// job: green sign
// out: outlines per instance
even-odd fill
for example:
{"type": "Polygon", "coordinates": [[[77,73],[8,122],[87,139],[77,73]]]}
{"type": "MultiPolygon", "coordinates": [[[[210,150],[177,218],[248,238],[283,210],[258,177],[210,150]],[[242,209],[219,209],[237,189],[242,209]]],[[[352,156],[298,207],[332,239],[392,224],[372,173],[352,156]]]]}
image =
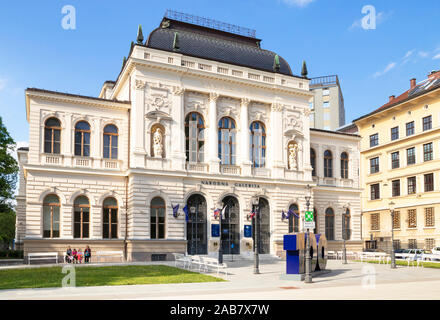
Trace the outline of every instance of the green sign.
{"type": "Polygon", "coordinates": [[[314,218],[313,211],[306,211],[305,214],[305,222],[313,222],[314,220],[314,218]]]}

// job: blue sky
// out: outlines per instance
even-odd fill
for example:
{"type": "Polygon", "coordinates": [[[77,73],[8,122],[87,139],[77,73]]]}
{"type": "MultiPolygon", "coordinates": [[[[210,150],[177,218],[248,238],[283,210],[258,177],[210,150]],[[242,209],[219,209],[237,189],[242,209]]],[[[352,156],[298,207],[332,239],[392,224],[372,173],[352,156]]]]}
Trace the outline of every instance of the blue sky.
{"type": "Polygon", "coordinates": [[[28,125],[26,121],[24,91],[27,86],[79,94],[97,96],[104,81],[116,79],[124,56],[128,54],[130,42],[136,40],[137,24],[142,24],[145,36],[158,25],[167,8],[210,18],[255,29],[259,38],[263,39],[261,47],[277,52],[289,62],[294,73],[299,74],[302,60],[307,60],[310,77],[333,74],[339,75],[345,100],[346,120],[350,121],[384,104],[392,94],[398,95],[409,88],[409,78],[424,79],[430,71],[440,69],[440,40],[438,36],[440,28],[440,1],[368,0],[231,0],[213,1],[202,0],[122,1],[73,0],[29,1],[2,1],[0,5],[0,114],[16,142],[28,141],[28,125]],[[365,5],[372,5],[376,8],[377,21],[376,30],[363,30],[359,23],[364,16],[361,11],[365,5]],[[64,5],[73,5],[76,9],[76,30],[64,30],[61,25],[63,15],[61,10],[64,5]]]}

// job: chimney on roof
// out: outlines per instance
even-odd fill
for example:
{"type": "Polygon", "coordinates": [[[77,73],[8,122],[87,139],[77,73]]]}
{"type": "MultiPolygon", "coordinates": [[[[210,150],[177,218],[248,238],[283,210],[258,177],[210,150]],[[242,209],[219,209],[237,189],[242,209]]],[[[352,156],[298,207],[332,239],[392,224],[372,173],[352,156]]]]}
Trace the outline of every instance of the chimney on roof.
{"type": "Polygon", "coordinates": [[[410,81],[410,88],[411,90],[415,88],[416,86],[416,78],[412,78],[410,81]]]}
{"type": "Polygon", "coordinates": [[[395,99],[395,95],[391,95],[389,98],[389,102],[391,102],[395,99]]]}

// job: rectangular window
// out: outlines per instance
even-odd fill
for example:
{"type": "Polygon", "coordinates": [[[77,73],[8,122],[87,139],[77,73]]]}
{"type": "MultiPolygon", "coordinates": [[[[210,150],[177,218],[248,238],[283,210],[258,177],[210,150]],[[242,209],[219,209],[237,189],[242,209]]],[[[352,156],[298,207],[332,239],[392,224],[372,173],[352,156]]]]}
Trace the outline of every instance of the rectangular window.
{"type": "Polygon", "coordinates": [[[380,214],[378,213],[375,213],[371,214],[371,230],[380,230],[380,214]]]}
{"type": "Polygon", "coordinates": [[[379,172],[379,157],[374,158],[370,159],[370,174],[373,174],[379,172]]]}
{"type": "Polygon", "coordinates": [[[399,127],[395,127],[391,129],[391,140],[393,141],[399,139],[399,127]]]}
{"type": "Polygon", "coordinates": [[[412,165],[416,163],[416,158],[415,147],[407,149],[407,165],[412,165]]]}
{"type": "Polygon", "coordinates": [[[430,208],[425,208],[425,227],[434,227],[435,225],[435,220],[434,207],[428,207],[430,208]]]}
{"type": "Polygon", "coordinates": [[[330,94],[330,90],[327,88],[325,89],[323,89],[323,96],[328,96],[330,94]]]}
{"type": "Polygon", "coordinates": [[[417,239],[409,239],[408,242],[408,248],[411,249],[417,249],[417,239]]]}
{"type": "Polygon", "coordinates": [[[394,249],[397,250],[401,249],[401,244],[400,240],[394,240],[394,249]]]}
{"type": "Polygon", "coordinates": [[[432,116],[428,116],[428,117],[423,118],[423,131],[426,131],[432,129],[432,116]]]}
{"type": "Polygon", "coordinates": [[[417,213],[416,209],[411,209],[407,211],[408,215],[408,228],[417,228],[417,213]]]}
{"type": "Polygon", "coordinates": [[[427,143],[429,144],[424,144],[423,148],[424,152],[424,160],[425,162],[433,160],[433,143],[427,143]]]}
{"type": "Polygon", "coordinates": [[[392,162],[392,169],[396,169],[400,167],[400,161],[399,152],[395,152],[391,154],[392,162]]]}
{"type": "Polygon", "coordinates": [[[329,120],[330,120],[330,112],[325,112],[324,115],[324,121],[329,120]]]}
{"type": "Polygon", "coordinates": [[[392,182],[392,195],[393,197],[397,197],[400,196],[400,180],[395,180],[393,181],[392,182]]]}
{"type": "Polygon", "coordinates": [[[414,121],[407,123],[406,126],[406,135],[409,136],[413,135],[415,132],[414,121]]]}
{"type": "Polygon", "coordinates": [[[424,190],[425,192],[429,192],[434,191],[434,177],[433,173],[429,173],[431,174],[425,174],[424,177],[424,190]]]}
{"type": "Polygon", "coordinates": [[[323,108],[330,108],[330,102],[323,102],[323,108]]]}
{"type": "Polygon", "coordinates": [[[435,246],[435,239],[431,238],[427,238],[426,240],[425,238],[425,249],[428,250],[432,250],[435,246]]]}
{"type": "Polygon", "coordinates": [[[370,135],[370,147],[373,147],[378,145],[379,143],[379,136],[377,132],[376,134],[372,135],[370,135]]]}
{"type": "Polygon", "coordinates": [[[380,191],[379,184],[375,184],[370,186],[371,190],[371,200],[375,200],[380,199],[380,191]]]}
{"type": "Polygon", "coordinates": [[[417,190],[416,189],[416,177],[411,177],[407,179],[408,185],[408,194],[415,194],[417,190]]]}
{"type": "Polygon", "coordinates": [[[400,215],[400,211],[396,211],[394,212],[393,221],[393,229],[400,229],[401,225],[400,215]]]}

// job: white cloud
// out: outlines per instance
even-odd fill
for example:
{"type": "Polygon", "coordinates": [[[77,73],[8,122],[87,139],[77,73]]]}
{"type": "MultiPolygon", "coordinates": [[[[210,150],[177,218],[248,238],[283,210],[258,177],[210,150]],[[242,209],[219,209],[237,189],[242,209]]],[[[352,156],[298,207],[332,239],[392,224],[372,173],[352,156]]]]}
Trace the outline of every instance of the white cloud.
{"type": "MultiPolygon", "coordinates": [[[[376,14],[376,27],[384,22],[393,15],[393,11],[391,11],[387,13],[385,12],[380,12],[376,14]]],[[[350,27],[347,29],[351,31],[354,29],[358,28],[362,28],[362,20],[364,19],[364,15],[363,17],[359,19],[354,21],[350,27]]]]}
{"type": "Polygon", "coordinates": [[[394,68],[395,68],[397,64],[394,62],[392,62],[387,65],[387,66],[383,71],[379,71],[374,74],[373,77],[376,78],[384,75],[390,71],[394,68]]]}
{"type": "Polygon", "coordinates": [[[418,54],[421,58],[427,58],[429,54],[429,52],[423,51],[419,51],[418,54]]]}
{"type": "Polygon", "coordinates": [[[293,6],[304,7],[308,5],[315,0],[280,0],[284,3],[288,5],[293,6]]]}
{"type": "Polygon", "coordinates": [[[432,58],[435,60],[440,59],[440,53],[436,55],[432,58]]]}

